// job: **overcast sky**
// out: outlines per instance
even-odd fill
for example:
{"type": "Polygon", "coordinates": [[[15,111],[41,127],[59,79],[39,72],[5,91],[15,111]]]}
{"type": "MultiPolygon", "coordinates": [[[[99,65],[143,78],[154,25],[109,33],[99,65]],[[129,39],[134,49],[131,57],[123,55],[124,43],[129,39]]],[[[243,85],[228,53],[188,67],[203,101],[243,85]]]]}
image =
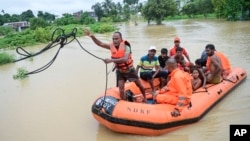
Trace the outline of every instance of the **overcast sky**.
{"type": "MultiPolygon", "coordinates": [[[[91,11],[91,6],[95,4],[97,2],[102,2],[105,0],[1,0],[0,3],[0,11],[4,10],[6,12],[4,13],[15,14],[20,14],[24,11],[28,10],[28,9],[32,10],[35,16],[37,15],[37,11],[50,12],[48,13],[54,14],[60,16],[64,13],[71,13],[76,12],[81,10],[86,11],[91,11]]],[[[123,2],[123,0],[111,0],[114,2],[123,2]]],[[[2,11],[1,14],[3,14],[2,11]]],[[[144,0],[139,0],[142,1],[144,0]]]]}

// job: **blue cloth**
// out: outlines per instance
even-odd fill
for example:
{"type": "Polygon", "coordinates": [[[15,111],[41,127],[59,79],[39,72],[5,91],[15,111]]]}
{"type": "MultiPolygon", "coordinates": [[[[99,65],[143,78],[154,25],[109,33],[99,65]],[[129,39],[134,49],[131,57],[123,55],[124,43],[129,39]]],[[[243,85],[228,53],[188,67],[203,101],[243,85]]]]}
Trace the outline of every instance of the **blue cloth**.
{"type": "Polygon", "coordinates": [[[201,55],[201,59],[204,61],[208,60],[207,59],[207,55],[205,50],[204,50],[201,55]]]}

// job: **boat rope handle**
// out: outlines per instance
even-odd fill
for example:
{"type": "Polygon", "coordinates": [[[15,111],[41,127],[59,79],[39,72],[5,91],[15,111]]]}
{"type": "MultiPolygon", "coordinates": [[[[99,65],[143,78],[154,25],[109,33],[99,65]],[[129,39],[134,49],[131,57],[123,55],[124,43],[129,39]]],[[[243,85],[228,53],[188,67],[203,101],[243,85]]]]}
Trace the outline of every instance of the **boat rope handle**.
{"type": "MultiPolygon", "coordinates": [[[[224,82],[222,81],[227,81],[233,83],[237,83],[239,80],[239,76],[238,75],[234,76],[237,78],[235,79],[237,80],[233,81],[229,79],[223,78],[220,83],[224,82]]],[[[193,91],[193,94],[198,93],[204,92],[208,92],[207,88],[209,88],[218,84],[213,84],[208,87],[206,87],[204,91],[193,91]]],[[[222,93],[221,92],[221,91],[222,90],[218,91],[218,94],[222,93]]],[[[242,77],[244,74],[241,74],[242,77]]]]}
{"type": "Polygon", "coordinates": [[[229,79],[223,78],[223,80],[233,83],[237,83],[239,79],[239,76],[237,74],[236,77],[235,75],[236,79],[237,80],[233,81],[229,79]]]}

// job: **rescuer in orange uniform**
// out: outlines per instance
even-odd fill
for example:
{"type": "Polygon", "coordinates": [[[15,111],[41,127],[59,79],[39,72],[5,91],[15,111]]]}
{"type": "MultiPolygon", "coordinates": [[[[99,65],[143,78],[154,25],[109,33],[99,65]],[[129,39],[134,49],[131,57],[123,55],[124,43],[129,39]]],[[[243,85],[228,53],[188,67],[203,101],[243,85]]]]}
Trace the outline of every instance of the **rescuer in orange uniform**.
{"type": "Polygon", "coordinates": [[[180,42],[181,42],[179,37],[176,37],[174,40],[174,45],[170,50],[169,55],[170,57],[175,55],[177,53],[176,48],[179,47],[183,48],[182,53],[187,59],[191,64],[191,62],[189,56],[185,48],[184,48],[180,46],[180,42]]]}
{"type": "Polygon", "coordinates": [[[175,59],[172,57],[167,60],[166,65],[167,68],[170,72],[169,76],[170,78],[168,84],[159,91],[157,93],[154,97],[157,103],[162,104],[171,104],[176,105],[172,112],[171,113],[172,116],[179,116],[184,107],[190,104],[191,100],[192,91],[191,78],[190,74],[181,70],[177,67],[177,63],[175,59]]]}
{"type": "Polygon", "coordinates": [[[122,34],[119,32],[114,32],[113,36],[113,40],[110,44],[104,43],[99,40],[92,34],[87,30],[85,30],[85,35],[89,36],[94,42],[94,43],[103,48],[110,50],[111,56],[111,58],[107,58],[103,60],[106,64],[111,63],[115,63],[117,69],[118,85],[121,99],[126,100],[125,92],[124,87],[125,83],[127,80],[134,81],[137,86],[138,86],[144,97],[144,102],[147,103],[146,94],[145,96],[145,91],[139,79],[139,77],[133,65],[132,53],[131,50],[130,43],[127,41],[122,39],[122,34]]]}

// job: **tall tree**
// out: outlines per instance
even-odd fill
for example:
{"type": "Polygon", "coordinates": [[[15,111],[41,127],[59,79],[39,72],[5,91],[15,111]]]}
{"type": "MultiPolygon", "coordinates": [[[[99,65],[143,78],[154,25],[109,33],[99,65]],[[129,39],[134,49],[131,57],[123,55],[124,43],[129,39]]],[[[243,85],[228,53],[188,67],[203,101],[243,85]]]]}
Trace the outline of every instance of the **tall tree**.
{"type": "Polygon", "coordinates": [[[20,16],[21,16],[21,20],[26,21],[30,21],[28,20],[35,17],[32,11],[31,10],[27,10],[27,11],[22,12],[20,16]]]}
{"type": "Polygon", "coordinates": [[[37,17],[42,18],[44,17],[43,11],[38,11],[37,17]]]}
{"type": "Polygon", "coordinates": [[[55,15],[47,12],[45,12],[44,15],[44,19],[47,21],[54,21],[55,19],[55,15]]]}
{"type": "Polygon", "coordinates": [[[212,0],[212,1],[216,15],[219,17],[226,18],[229,20],[236,20],[240,18],[244,19],[245,18],[250,18],[250,1],[248,0],[212,0]]]}
{"type": "Polygon", "coordinates": [[[11,22],[11,15],[7,13],[5,13],[2,18],[3,18],[3,22],[6,23],[7,22],[11,22]]]}
{"type": "Polygon", "coordinates": [[[211,0],[196,0],[194,1],[188,2],[187,4],[183,6],[182,11],[183,13],[189,15],[187,16],[191,17],[197,14],[203,14],[206,18],[207,16],[207,14],[212,13],[214,12],[214,8],[212,3],[211,0]]]}
{"type": "Polygon", "coordinates": [[[81,14],[80,21],[81,24],[85,24],[86,25],[95,23],[95,19],[94,18],[90,16],[88,12],[85,12],[81,14]]]}
{"type": "Polygon", "coordinates": [[[100,21],[100,20],[104,15],[104,11],[103,11],[101,3],[98,2],[91,7],[94,11],[96,16],[97,16],[97,20],[100,21]]]}
{"type": "Polygon", "coordinates": [[[138,6],[139,0],[123,0],[124,5],[128,5],[129,7],[129,13],[134,14],[138,12],[139,11],[138,8],[139,10],[138,6]]]}
{"type": "Polygon", "coordinates": [[[142,10],[142,13],[144,16],[148,21],[149,23],[151,20],[155,20],[157,24],[161,24],[163,19],[168,16],[171,16],[177,13],[177,11],[178,11],[176,2],[173,0],[148,0],[144,6],[142,10]]]}
{"type": "Polygon", "coordinates": [[[10,21],[13,22],[17,22],[21,20],[21,16],[16,14],[13,14],[11,17],[10,21]]]}

